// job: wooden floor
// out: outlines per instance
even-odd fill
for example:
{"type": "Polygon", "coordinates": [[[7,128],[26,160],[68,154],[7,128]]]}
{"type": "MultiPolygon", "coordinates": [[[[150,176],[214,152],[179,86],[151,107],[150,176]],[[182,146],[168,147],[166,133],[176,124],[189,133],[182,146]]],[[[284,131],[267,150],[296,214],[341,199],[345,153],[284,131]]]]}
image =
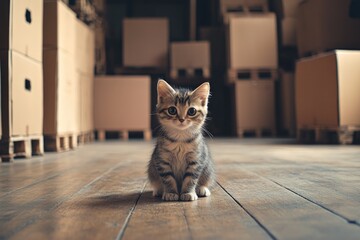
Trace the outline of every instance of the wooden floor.
{"type": "Polygon", "coordinates": [[[209,239],[360,239],[360,146],[313,146],[295,145],[288,141],[252,139],[238,140],[223,139],[209,141],[217,169],[217,184],[210,197],[191,202],[163,202],[152,197],[146,178],[146,166],[154,143],[144,142],[114,142],[96,143],[82,147],[75,151],[57,154],[48,154],[43,158],[36,158],[25,160],[18,159],[13,163],[0,163],[0,239],[209,239]]]}

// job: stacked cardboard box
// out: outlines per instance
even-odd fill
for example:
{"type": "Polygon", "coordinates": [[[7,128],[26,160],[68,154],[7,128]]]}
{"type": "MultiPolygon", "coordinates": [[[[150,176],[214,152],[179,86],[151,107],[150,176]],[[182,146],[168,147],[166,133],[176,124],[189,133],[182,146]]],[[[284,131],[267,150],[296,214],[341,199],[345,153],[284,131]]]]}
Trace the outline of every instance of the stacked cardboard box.
{"type": "Polygon", "coordinates": [[[79,137],[82,138],[81,142],[85,142],[84,137],[92,133],[94,128],[93,117],[93,92],[94,78],[95,40],[94,31],[81,21],[76,19],[76,77],[79,87],[77,91],[77,98],[79,109],[78,113],[79,127],[78,131],[79,133],[79,137]]]}
{"type": "Polygon", "coordinates": [[[124,19],[123,24],[123,65],[126,67],[134,67],[141,68],[146,67],[163,69],[167,68],[168,63],[169,29],[169,24],[167,18],[134,18],[130,19],[124,19]]]}
{"type": "Polygon", "coordinates": [[[250,81],[239,81],[234,84],[235,88],[235,102],[236,124],[237,135],[240,137],[249,132],[253,132],[258,136],[262,136],[266,132],[272,135],[275,135],[275,106],[274,81],[252,80],[250,81]]]}
{"type": "Polygon", "coordinates": [[[42,124],[43,120],[43,98],[42,93],[43,85],[42,62],[42,39],[43,9],[42,1],[22,1],[6,0],[0,2],[0,28],[2,32],[0,36],[1,87],[2,117],[2,129],[1,152],[3,159],[8,160],[17,155],[28,156],[32,154],[42,154],[43,150],[42,124]],[[36,145],[37,150],[32,146],[36,145]]]}
{"type": "Polygon", "coordinates": [[[149,140],[151,137],[150,119],[151,115],[150,84],[150,76],[126,76],[98,76],[95,78],[94,99],[94,106],[95,128],[98,132],[98,136],[99,140],[104,140],[106,131],[120,131],[124,139],[128,138],[129,131],[142,131],[145,139],[149,140]]]}
{"type": "Polygon", "coordinates": [[[189,42],[173,42],[171,45],[171,78],[177,78],[182,76],[181,71],[184,71],[186,76],[198,76],[206,78],[210,78],[210,47],[209,42],[205,41],[191,41],[189,42]]]}
{"type": "MultiPolygon", "coordinates": [[[[66,150],[77,146],[77,135],[80,129],[80,118],[78,114],[80,110],[79,99],[80,83],[76,71],[78,63],[87,63],[91,57],[86,56],[86,54],[78,55],[76,43],[78,31],[76,23],[76,14],[61,1],[44,1],[44,40],[43,44],[44,52],[44,122],[45,150],[52,151],[57,151],[66,150]]],[[[85,41],[82,46],[86,45],[85,41]]]]}
{"type": "Polygon", "coordinates": [[[223,20],[227,27],[227,61],[228,65],[227,78],[227,82],[231,84],[235,95],[236,129],[238,136],[242,136],[248,132],[254,132],[257,136],[261,136],[265,131],[271,134],[275,134],[275,81],[277,78],[278,58],[277,47],[277,36],[276,17],[274,13],[268,12],[267,1],[245,1],[225,0],[220,2],[223,20]]]}
{"type": "Polygon", "coordinates": [[[236,17],[229,18],[228,34],[228,79],[231,83],[238,79],[238,72],[245,70],[269,70],[270,73],[277,68],[277,44],[276,27],[275,14],[271,13],[265,13],[263,14],[246,14],[236,17]]]}
{"type": "Polygon", "coordinates": [[[298,61],[296,67],[296,111],[298,138],[301,142],[309,140],[309,132],[313,133],[314,142],[327,142],[331,140],[330,135],[331,130],[336,134],[336,141],[341,141],[343,131],[347,132],[347,136],[352,136],[354,128],[360,126],[360,116],[358,110],[359,99],[355,92],[359,87],[359,75],[358,66],[360,61],[359,52],[355,50],[360,48],[360,19],[351,17],[351,0],[335,0],[331,1],[317,0],[305,0],[299,6],[297,25],[297,34],[298,54],[303,58],[298,61]],[[350,49],[342,51],[335,49],[350,49]]]}
{"type": "Polygon", "coordinates": [[[357,93],[360,88],[360,70],[359,66],[360,58],[360,51],[338,50],[330,53],[326,53],[300,60],[297,64],[296,69],[296,105],[297,127],[299,131],[304,129],[317,130],[333,130],[337,131],[344,130],[349,130],[360,127],[360,95],[357,93]]]}

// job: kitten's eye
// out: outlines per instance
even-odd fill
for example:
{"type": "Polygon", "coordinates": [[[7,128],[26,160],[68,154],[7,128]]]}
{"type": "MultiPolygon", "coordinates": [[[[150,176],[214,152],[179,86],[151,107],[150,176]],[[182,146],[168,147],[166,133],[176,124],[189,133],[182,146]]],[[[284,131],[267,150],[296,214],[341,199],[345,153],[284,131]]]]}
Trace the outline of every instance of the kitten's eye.
{"type": "Polygon", "coordinates": [[[194,116],[196,114],[197,110],[195,108],[191,107],[190,109],[189,107],[187,114],[190,116],[194,116]]]}
{"type": "Polygon", "coordinates": [[[172,106],[173,107],[169,107],[168,109],[168,113],[171,115],[176,115],[177,113],[177,109],[176,108],[172,106]]]}

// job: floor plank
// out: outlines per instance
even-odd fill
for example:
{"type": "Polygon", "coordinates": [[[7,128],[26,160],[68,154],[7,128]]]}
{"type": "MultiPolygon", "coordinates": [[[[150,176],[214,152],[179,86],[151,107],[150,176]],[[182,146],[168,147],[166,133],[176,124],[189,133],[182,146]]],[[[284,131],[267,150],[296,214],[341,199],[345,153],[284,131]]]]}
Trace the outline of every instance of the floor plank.
{"type": "Polygon", "coordinates": [[[323,169],[320,171],[310,167],[304,168],[283,168],[279,169],[269,168],[266,169],[252,168],[252,170],[260,175],[265,177],[303,197],[317,204],[342,217],[349,222],[360,225],[360,186],[359,181],[360,177],[358,170],[350,169],[337,169],[337,172],[333,169],[323,169]]]}
{"type": "Polygon", "coordinates": [[[56,177],[21,190],[15,192],[0,199],[0,208],[1,216],[0,220],[1,230],[1,237],[8,237],[16,233],[35,221],[41,216],[55,208],[60,204],[68,199],[74,194],[85,188],[93,181],[97,180],[105,173],[110,170],[121,166],[124,163],[119,163],[117,159],[115,158],[107,161],[100,165],[98,161],[95,161],[86,165],[81,169],[74,169],[56,177]]]}
{"type": "Polygon", "coordinates": [[[63,203],[54,210],[43,215],[38,221],[14,235],[10,239],[46,239],[50,237],[53,239],[115,239],[127,219],[130,212],[143,189],[146,181],[143,170],[140,166],[132,165],[135,168],[130,168],[129,165],[123,165],[114,169],[110,172],[106,174],[97,181],[84,188],[74,196],[63,203]]]}
{"type": "Polygon", "coordinates": [[[218,170],[218,180],[222,187],[227,191],[252,215],[274,235],[276,239],[358,239],[360,235],[360,227],[348,223],[339,217],[308,201],[270,181],[248,171],[244,170],[240,167],[235,165],[229,165],[227,166],[220,166],[218,170]]]}
{"type": "Polygon", "coordinates": [[[193,202],[164,202],[151,196],[150,186],[146,184],[146,165],[152,151],[154,143],[139,141],[111,141],[87,145],[71,152],[47,155],[43,157],[0,164],[0,239],[152,239],[156,238],[177,239],[359,239],[360,233],[359,219],[360,191],[360,146],[328,146],[316,145],[312,146],[296,145],[291,141],[280,139],[210,139],[210,146],[216,165],[219,185],[215,187],[210,197],[193,202]]]}
{"type": "Polygon", "coordinates": [[[144,239],[144,235],[149,239],[245,239],[271,239],[263,229],[230,197],[217,185],[212,191],[212,195],[207,198],[201,198],[197,201],[193,202],[163,202],[158,198],[152,198],[150,188],[142,196],[137,206],[129,224],[125,232],[124,239],[144,239]]]}

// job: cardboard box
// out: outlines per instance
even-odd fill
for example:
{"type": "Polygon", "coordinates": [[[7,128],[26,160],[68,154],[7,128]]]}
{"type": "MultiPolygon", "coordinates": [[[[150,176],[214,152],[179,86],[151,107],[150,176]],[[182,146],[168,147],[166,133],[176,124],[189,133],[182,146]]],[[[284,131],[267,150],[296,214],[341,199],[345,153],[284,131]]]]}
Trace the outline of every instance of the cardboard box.
{"type": "Polygon", "coordinates": [[[274,100],[275,96],[274,89],[274,81],[270,80],[252,80],[250,81],[238,81],[234,83],[235,89],[235,97],[236,119],[236,124],[238,133],[244,130],[257,130],[268,129],[274,131],[275,127],[275,109],[274,100]]]}
{"type": "Polygon", "coordinates": [[[169,33],[168,20],[164,18],[133,18],[131,19],[124,19],[123,24],[123,64],[127,67],[147,67],[166,68],[168,63],[169,33]]]}
{"type": "Polygon", "coordinates": [[[2,0],[0,3],[0,27],[1,31],[0,38],[0,50],[11,50],[19,52],[28,57],[41,62],[42,60],[43,18],[43,1],[28,1],[6,0],[2,0]]]}
{"type": "Polygon", "coordinates": [[[297,39],[299,55],[302,56],[308,56],[312,54],[335,49],[360,49],[360,18],[352,18],[349,16],[350,10],[350,0],[334,0],[330,1],[326,0],[316,0],[306,1],[308,0],[302,2],[299,6],[297,26],[297,39]]]}
{"type": "Polygon", "coordinates": [[[305,0],[273,0],[273,7],[277,15],[280,19],[285,18],[296,18],[299,4],[305,0]]]}
{"type": "Polygon", "coordinates": [[[285,18],[281,20],[281,24],[282,30],[281,28],[282,42],[282,46],[296,46],[297,42],[296,37],[296,18],[285,18]]]}
{"type": "Polygon", "coordinates": [[[295,78],[294,73],[290,72],[282,72],[281,75],[280,87],[281,111],[281,126],[282,130],[286,130],[290,136],[294,137],[296,132],[295,111],[295,78]]]}
{"type": "Polygon", "coordinates": [[[75,55],[76,35],[76,16],[74,12],[64,3],[60,0],[56,1],[44,1],[44,22],[43,31],[44,35],[43,44],[44,50],[55,49],[62,49],[62,50],[75,55]]]}
{"type": "Polygon", "coordinates": [[[114,130],[137,131],[141,131],[150,130],[151,103],[150,96],[151,91],[150,86],[150,76],[97,76],[95,79],[94,92],[95,90],[94,101],[94,109],[95,129],[100,130],[114,130]]]}
{"type": "MultiPolygon", "coordinates": [[[[80,86],[79,97],[80,95],[80,112],[79,110],[80,116],[80,132],[84,133],[89,132],[94,130],[94,111],[93,113],[94,107],[94,77],[93,75],[89,75],[79,74],[80,86]]],[[[111,106],[107,106],[108,109],[111,106]]]]}
{"type": "Polygon", "coordinates": [[[234,69],[257,69],[262,68],[273,69],[277,68],[278,64],[276,21],[274,13],[268,13],[264,14],[259,14],[247,15],[231,18],[229,24],[228,48],[229,68],[234,69]]]}
{"type": "Polygon", "coordinates": [[[192,41],[190,42],[173,42],[171,45],[171,68],[179,69],[194,68],[210,68],[210,46],[209,42],[205,41],[192,41]]]}
{"type": "Polygon", "coordinates": [[[79,85],[77,76],[76,76],[74,59],[72,55],[64,50],[60,49],[52,50],[44,51],[44,134],[49,135],[54,135],[73,134],[79,132],[79,125],[78,114],[79,108],[78,104],[74,104],[78,101],[79,85]]]}
{"type": "Polygon", "coordinates": [[[43,118],[43,83],[42,64],[21,54],[11,50],[9,51],[0,51],[1,61],[1,79],[2,115],[3,125],[2,134],[3,138],[18,136],[40,135],[42,134],[43,118]]]}
{"type": "Polygon", "coordinates": [[[80,20],[76,20],[75,28],[76,30],[76,49],[75,53],[76,63],[76,70],[80,72],[85,75],[93,75],[95,62],[95,35],[93,30],[88,26],[80,20]]]}
{"type": "Polygon", "coordinates": [[[318,127],[323,127],[360,126],[360,97],[359,93],[360,85],[360,70],[359,66],[360,58],[360,51],[350,51],[342,50],[303,59],[297,62],[296,69],[296,108],[297,128],[318,127]]]}

